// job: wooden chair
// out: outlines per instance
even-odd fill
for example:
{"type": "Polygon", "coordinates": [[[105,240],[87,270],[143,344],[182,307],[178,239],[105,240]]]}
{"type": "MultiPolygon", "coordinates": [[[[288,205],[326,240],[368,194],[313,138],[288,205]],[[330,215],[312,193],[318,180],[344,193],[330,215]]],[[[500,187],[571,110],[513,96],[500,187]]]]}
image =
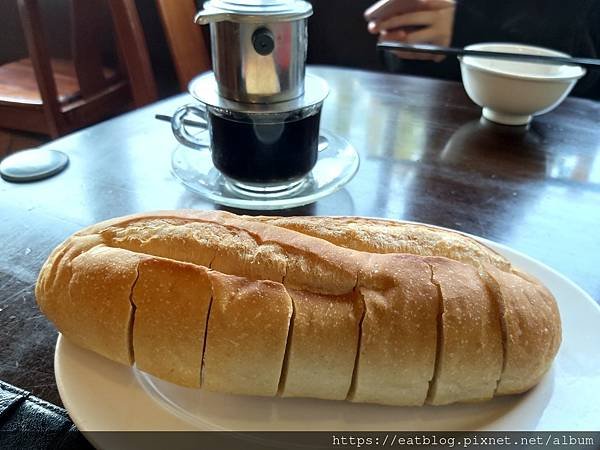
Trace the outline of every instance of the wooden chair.
{"type": "Polygon", "coordinates": [[[203,34],[201,27],[192,22],[197,11],[195,0],[156,0],[163,27],[177,75],[181,91],[187,91],[187,86],[191,79],[200,73],[211,69],[209,45],[203,34]]]}
{"type": "Polygon", "coordinates": [[[0,127],[41,133],[56,137],[124,111],[132,105],[137,107],[156,101],[157,95],[150,60],[134,0],[107,0],[113,22],[120,64],[120,68],[107,68],[102,66],[101,49],[96,43],[98,24],[95,19],[97,8],[107,5],[103,0],[71,0],[72,39],[72,60],[63,60],[51,58],[46,44],[48,36],[44,33],[38,0],[18,0],[19,13],[30,57],[0,66],[0,127]]]}

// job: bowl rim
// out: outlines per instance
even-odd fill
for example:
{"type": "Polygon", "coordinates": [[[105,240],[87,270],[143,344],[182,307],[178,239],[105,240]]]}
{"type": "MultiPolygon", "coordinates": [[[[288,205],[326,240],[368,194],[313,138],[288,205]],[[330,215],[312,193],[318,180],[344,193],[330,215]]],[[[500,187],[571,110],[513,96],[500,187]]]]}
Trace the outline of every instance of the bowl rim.
{"type": "MultiPolygon", "coordinates": [[[[544,82],[569,81],[578,80],[587,74],[587,70],[581,66],[573,65],[573,67],[579,69],[578,75],[546,75],[524,74],[518,74],[500,69],[486,67],[473,63],[468,59],[476,59],[476,56],[461,56],[457,57],[461,65],[467,66],[470,69],[492,74],[506,78],[521,80],[537,81],[544,82]]],[[[467,50],[485,50],[487,46],[498,45],[519,47],[527,49],[540,50],[549,52],[553,55],[558,56],[570,57],[570,55],[550,48],[512,42],[486,42],[468,45],[464,47],[467,50]]]]}

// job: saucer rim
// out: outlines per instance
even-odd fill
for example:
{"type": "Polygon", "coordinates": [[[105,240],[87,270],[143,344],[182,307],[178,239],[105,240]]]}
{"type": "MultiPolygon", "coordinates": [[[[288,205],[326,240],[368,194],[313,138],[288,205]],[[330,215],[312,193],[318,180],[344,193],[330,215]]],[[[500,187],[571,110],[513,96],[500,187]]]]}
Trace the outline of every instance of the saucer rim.
{"type": "MultiPolygon", "coordinates": [[[[354,178],[360,167],[361,163],[359,153],[349,140],[330,130],[321,127],[320,135],[327,137],[331,141],[330,137],[343,143],[343,148],[352,152],[354,157],[347,170],[338,180],[308,194],[301,192],[301,196],[295,196],[278,199],[268,198],[261,199],[257,198],[224,197],[222,188],[218,189],[219,195],[212,194],[215,191],[199,191],[177,174],[173,161],[177,151],[184,151],[199,152],[179,143],[172,151],[170,171],[174,178],[189,191],[203,198],[216,204],[237,209],[271,211],[299,207],[313,203],[338,191],[348,184],[354,178]]],[[[303,179],[304,180],[312,175],[320,160],[318,159],[314,167],[303,179]]],[[[219,172],[217,180],[222,180],[224,176],[211,164],[212,168],[219,172]]],[[[319,157],[326,153],[329,149],[319,152],[319,157]]]]}

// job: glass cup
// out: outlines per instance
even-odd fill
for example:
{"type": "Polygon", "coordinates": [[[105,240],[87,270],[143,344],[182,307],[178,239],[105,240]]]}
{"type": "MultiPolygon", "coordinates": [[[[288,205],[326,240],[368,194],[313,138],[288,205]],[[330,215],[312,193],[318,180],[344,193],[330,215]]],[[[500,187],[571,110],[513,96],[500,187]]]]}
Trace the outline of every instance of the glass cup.
{"type": "Polygon", "coordinates": [[[210,151],[213,164],[234,187],[242,191],[270,193],[289,190],[301,183],[317,162],[319,147],[319,135],[320,115],[323,102],[287,112],[239,112],[202,104],[190,104],[178,108],[171,121],[173,133],[179,142],[191,148],[202,151],[210,151]],[[201,132],[193,136],[186,127],[185,119],[188,114],[193,114],[203,119],[200,123],[201,132]]]}

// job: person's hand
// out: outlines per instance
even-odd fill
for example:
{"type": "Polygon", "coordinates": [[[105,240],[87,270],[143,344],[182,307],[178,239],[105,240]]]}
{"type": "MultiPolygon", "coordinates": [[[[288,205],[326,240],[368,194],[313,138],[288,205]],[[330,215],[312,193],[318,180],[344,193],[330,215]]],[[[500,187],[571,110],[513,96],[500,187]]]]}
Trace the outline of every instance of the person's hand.
{"type": "MultiPolygon", "coordinates": [[[[379,35],[379,40],[397,41],[410,44],[423,43],[442,46],[450,46],[452,37],[455,8],[455,2],[451,0],[421,0],[416,3],[417,10],[379,19],[369,22],[368,27],[369,32],[379,35]]],[[[415,59],[441,61],[445,56],[410,52],[394,51],[396,55],[404,59],[415,59]]]]}

